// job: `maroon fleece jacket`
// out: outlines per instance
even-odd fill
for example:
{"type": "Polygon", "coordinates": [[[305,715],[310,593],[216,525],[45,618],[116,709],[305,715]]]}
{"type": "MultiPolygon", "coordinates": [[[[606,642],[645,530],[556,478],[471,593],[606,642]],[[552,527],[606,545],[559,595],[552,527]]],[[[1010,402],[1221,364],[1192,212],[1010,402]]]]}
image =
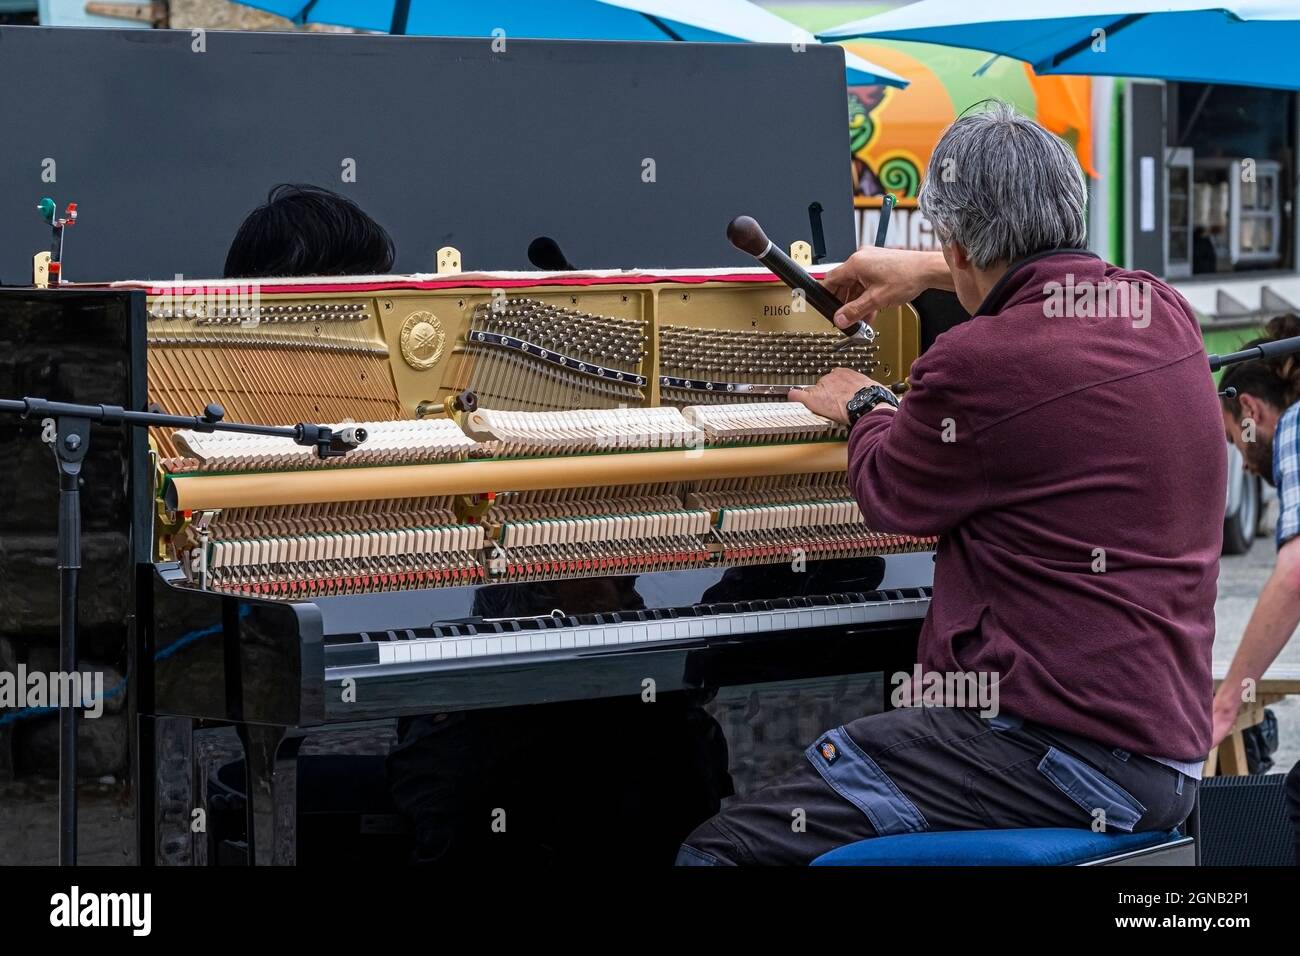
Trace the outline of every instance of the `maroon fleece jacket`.
{"type": "Polygon", "coordinates": [[[869,528],[940,537],[935,566],[934,596],[920,636],[919,661],[927,671],[997,674],[1000,708],[1007,713],[1140,754],[1190,761],[1205,758],[1210,745],[1214,611],[1226,481],[1225,443],[1219,406],[1197,321],[1185,300],[1149,273],[1119,270],[1085,251],[1044,253],[1013,266],[992,289],[972,320],[944,332],[910,370],[911,389],[896,412],[880,406],[863,416],[850,433],[848,474],[869,528]],[[1111,304],[1106,283],[1144,283],[1149,291],[1148,314],[1098,316],[1083,298],[1089,285],[1111,304]],[[1073,287],[1073,314],[1052,315],[1073,287]]]}

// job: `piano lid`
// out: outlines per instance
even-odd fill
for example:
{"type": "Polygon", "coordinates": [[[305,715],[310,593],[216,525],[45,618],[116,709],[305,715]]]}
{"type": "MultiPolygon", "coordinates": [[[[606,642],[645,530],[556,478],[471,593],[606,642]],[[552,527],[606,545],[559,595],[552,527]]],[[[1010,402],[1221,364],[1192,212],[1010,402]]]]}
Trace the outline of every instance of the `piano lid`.
{"type": "Polygon", "coordinates": [[[399,272],[433,269],[439,247],[455,246],[469,268],[529,268],[529,245],[550,237],[579,268],[747,264],[724,237],[725,225],[742,210],[758,218],[781,245],[812,237],[808,208],[820,202],[828,258],[844,258],[854,249],[843,50],[814,43],[793,55],[789,45],[545,41],[512,38],[501,53],[487,39],[208,31],[209,55],[195,56],[189,31],[130,31],[0,27],[0,89],[21,89],[40,76],[41,95],[7,102],[0,182],[36,184],[0,193],[0,283],[27,283],[34,252],[49,247],[49,227],[33,209],[46,188],[57,202],[78,201],[82,215],[66,246],[64,275],[71,280],[156,279],[219,273],[239,223],[280,182],[304,182],[331,188],[355,200],[394,236],[399,272]],[[59,163],[57,185],[43,187],[30,176],[52,157],[59,163]],[[48,103],[59,104],[59,122],[50,123],[48,103]]]}

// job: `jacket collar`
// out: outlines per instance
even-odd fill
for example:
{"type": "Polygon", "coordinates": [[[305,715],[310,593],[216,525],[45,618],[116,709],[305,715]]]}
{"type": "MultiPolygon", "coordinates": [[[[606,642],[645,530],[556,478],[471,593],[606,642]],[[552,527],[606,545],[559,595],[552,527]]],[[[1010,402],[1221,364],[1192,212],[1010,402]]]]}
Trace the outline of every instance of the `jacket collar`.
{"type": "Polygon", "coordinates": [[[1031,255],[1012,264],[990,290],[974,314],[979,315],[993,315],[1002,310],[1015,292],[1021,289],[1030,275],[1024,269],[1032,264],[1049,257],[1066,255],[1073,256],[1082,256],[1100,260],[1098,255],[1086,249],[1064,248],[1047,250],[1031,255]]]}

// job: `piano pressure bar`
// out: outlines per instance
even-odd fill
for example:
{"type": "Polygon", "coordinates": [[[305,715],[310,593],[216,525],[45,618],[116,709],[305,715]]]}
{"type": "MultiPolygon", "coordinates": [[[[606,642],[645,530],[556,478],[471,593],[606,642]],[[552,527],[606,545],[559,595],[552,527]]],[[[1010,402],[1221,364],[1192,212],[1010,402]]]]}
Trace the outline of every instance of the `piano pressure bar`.
{"type": "Polygon", "coordinates": [[[586,487],[747,477],[771,474],[814,474],[846,470],[847,445],[843,440],[779,445],[599,454],[571,457],[457,462],[440,464],[322,469],[309,471],[172,476],[164,492],[168,508],[177,511],[376,500],[411,497],[468,495],[486,492],[530,491],[561,487],[586,487]]]}

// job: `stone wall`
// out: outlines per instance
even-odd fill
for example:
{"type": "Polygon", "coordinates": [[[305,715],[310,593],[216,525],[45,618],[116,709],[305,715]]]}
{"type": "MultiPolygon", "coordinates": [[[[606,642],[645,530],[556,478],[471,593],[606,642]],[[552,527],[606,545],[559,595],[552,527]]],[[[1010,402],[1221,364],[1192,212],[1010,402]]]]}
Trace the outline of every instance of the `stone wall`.
{"type": "Polygon", "coordinates": [[[176,29],[192,29],[198,27],[217,30],[243,30],[288,31],[303,29],[314,32],[353,32],[344,28],[315,24],[299,27],[288,20],[229,0],[171,0],[170,26],[176,29]]]}
{"type": "Polygon", "coordinates": [[[224,30],[263,30],[280,31],[297,29],[294,24],[283,18],[228,0],[170,0],[170,26],[176,29],[191,29],[196,27],[224,30]]]}

